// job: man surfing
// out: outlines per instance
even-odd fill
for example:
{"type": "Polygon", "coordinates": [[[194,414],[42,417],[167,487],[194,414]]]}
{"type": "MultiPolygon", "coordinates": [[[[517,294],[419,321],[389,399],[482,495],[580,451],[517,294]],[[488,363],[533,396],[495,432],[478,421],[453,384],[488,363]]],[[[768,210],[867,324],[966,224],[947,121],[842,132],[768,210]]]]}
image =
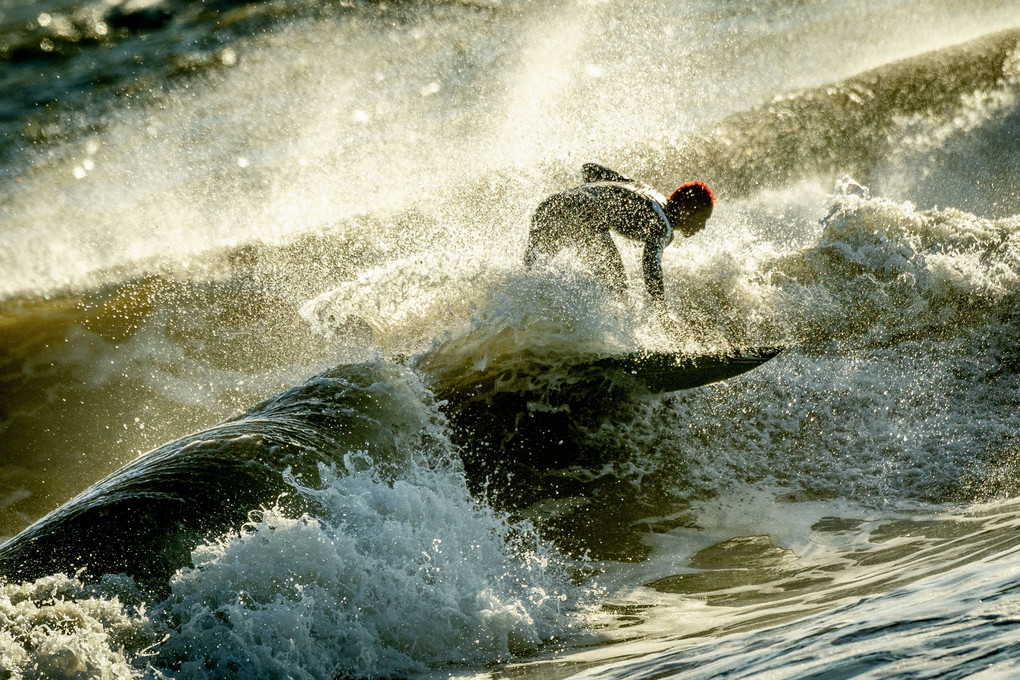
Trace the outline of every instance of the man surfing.
{"type": "Polygon", "coordinates": [[[582,166],[583,185],[545,198],[534,213],[524,260],[527,267],[531,267],[540,255],[553,256],[567,245],[576,245],[583,262],[611,289],[622,291],[626,288],[626,276],[621,256],[610,235],[612,230],[625,237],[644,242],[642,269],[645,285],[657,313],[661,316],[666,312],[661,256],[664,249],[673,239],[674,229],[687,238],[703,230],[714,206],[714,194],[703,182],[686,182],[667,198],[652,188],[595,163],[587,163],[582,166]]]}

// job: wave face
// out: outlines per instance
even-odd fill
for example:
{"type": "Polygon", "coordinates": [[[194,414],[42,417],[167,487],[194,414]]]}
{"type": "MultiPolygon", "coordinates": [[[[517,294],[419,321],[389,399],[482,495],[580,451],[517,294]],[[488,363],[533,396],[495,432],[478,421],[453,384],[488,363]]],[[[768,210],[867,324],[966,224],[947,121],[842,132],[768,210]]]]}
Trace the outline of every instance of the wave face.
{"type": "Polygon", "coordinates": [[[0,551],[0,569],[10,578],[26,579],[61,572],[95,580],[105,574],[126,573],[140,582],[162,582],[189,562],[190,553],[203,538],[220,535],[243,524],[250,513],[277,503],[293,512],[315,508],[288,498],[293,482],[319,485],[319,466],[345,472],[356,454],[364,456],[381,475],[393,476],[407,465],[408,452],[442,451],[441,445],[431,441],[428,402],[396,367],[363,365],[336,368],[258,405],[245,414],[166,445],[131,462],[7,542],[0,551]]]}
{"type": "Polygon", "coordinates": [[[698,3],[275,3],[0,3],[0,159],[0,535],[14,537],[0,551],[0,675],[23,678],[476,677],[757,677],[1013,675],[1018,541],[1020,338],[1020,35],[1014,2],[698,3]],[[693,177],[709,182],[720,201],[706,231],[667,249],[663,263],[673,328],[659,325],[641,295],[638,249],[620,243],[632,284],[624,297],[608,295],[567,252],[526,272],[520,262],[530,213],[545,194],[572,185],[582,161],[598,161],[665,190],[693,177]],[[691,390],[655,396],[628,380],[579,382],[569,368],[577,357],[660,350],[696,356],[778,344],[790,349],[746,375],[691,390]]]}

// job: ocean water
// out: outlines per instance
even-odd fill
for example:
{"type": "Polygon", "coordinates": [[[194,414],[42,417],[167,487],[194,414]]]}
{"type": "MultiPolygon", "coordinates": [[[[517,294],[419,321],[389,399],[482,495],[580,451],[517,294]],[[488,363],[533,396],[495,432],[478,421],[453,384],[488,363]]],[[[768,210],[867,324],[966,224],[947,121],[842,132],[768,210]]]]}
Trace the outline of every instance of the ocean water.
{"type": "MultiPolygon", "coordinates": [[[[716,678],[1010,678],[1020,674],[1020,34],[1020,2],[769,0],[753,3],[568,0],[451,2],[0,1],[0,537],[12,537],[123,466],[203,452],[265,451],[273,482],[227,520],[210,519],[159,588],[131,575],[65,568],[0,578],[0,677],[11,678],[716,678]],[[663,262],[674,327],[664,329],[649,312],[638,281],[639,249],[620,243],[633,282],[625,299],[607,295],[568,253],[526,272],[521,263],[530,213],[544,196],[575,183],[585,161],[599,162],[667,191],[690,178],[709,182],[719,201],[706,231],[668,247],[663,262]],[[576,356],[665,349],[694,355],[767,345],[789,347],[762,367],[727,381],[666,395],[571,385],[563,369],[576,356]],[[573,400],[492,401],[491,427],[460,428],[449,397],[478,375],[490,393],[568,394],[573,400]],[[505,449],[500,427],[540,414],[561,424],[563,437],[505,449]],[[479,477],[513,459],[529,470],[479,477]]],[[[177,480],[183,513],[248,492],[246,479],[198,464],[177,480]],[[203,496],[187,496],[191,478],[206,484],[203,496]]],[[[138,520],[127,511],[103,514],[105,563],[145,564],[150,546],[132,537],[138,520]]],[[[170,517],[146,519],[148,529],[190,537],[170,517]]]]}

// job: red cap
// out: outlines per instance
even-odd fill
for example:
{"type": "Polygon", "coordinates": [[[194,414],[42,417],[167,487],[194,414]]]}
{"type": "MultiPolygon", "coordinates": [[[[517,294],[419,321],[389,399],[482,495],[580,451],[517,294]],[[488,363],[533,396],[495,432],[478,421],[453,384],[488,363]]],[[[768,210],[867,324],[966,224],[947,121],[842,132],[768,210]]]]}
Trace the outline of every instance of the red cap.
{"type": "Polygon", "coordinates": [[[690,213],[695,213],[704,210],[712,211],[715,202],[714,194],[705,183],[698,181],[692,181],[682,185],[669,196],[668,203],[672,203],[690,213]]]}

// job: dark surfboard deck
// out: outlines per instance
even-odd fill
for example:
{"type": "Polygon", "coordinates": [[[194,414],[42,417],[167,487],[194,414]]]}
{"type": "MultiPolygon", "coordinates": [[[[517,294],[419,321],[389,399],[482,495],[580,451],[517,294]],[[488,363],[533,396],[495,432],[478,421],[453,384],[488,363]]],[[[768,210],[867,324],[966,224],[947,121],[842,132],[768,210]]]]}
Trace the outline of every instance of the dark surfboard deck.
{"type": "Polygon", "coordinates": [[[751,370],[773,358],[786,349],[785,347],[756,347],[743,349],[733,354],[698,356],[692,357],[670,352],[638,352],[598,358],[581,362],[572,366],[571,372],[587,373],[594,369],[610,372],[618,371],[631,376],[653,393],[670,392],[694,388],[731,378],[751,370]]]}

